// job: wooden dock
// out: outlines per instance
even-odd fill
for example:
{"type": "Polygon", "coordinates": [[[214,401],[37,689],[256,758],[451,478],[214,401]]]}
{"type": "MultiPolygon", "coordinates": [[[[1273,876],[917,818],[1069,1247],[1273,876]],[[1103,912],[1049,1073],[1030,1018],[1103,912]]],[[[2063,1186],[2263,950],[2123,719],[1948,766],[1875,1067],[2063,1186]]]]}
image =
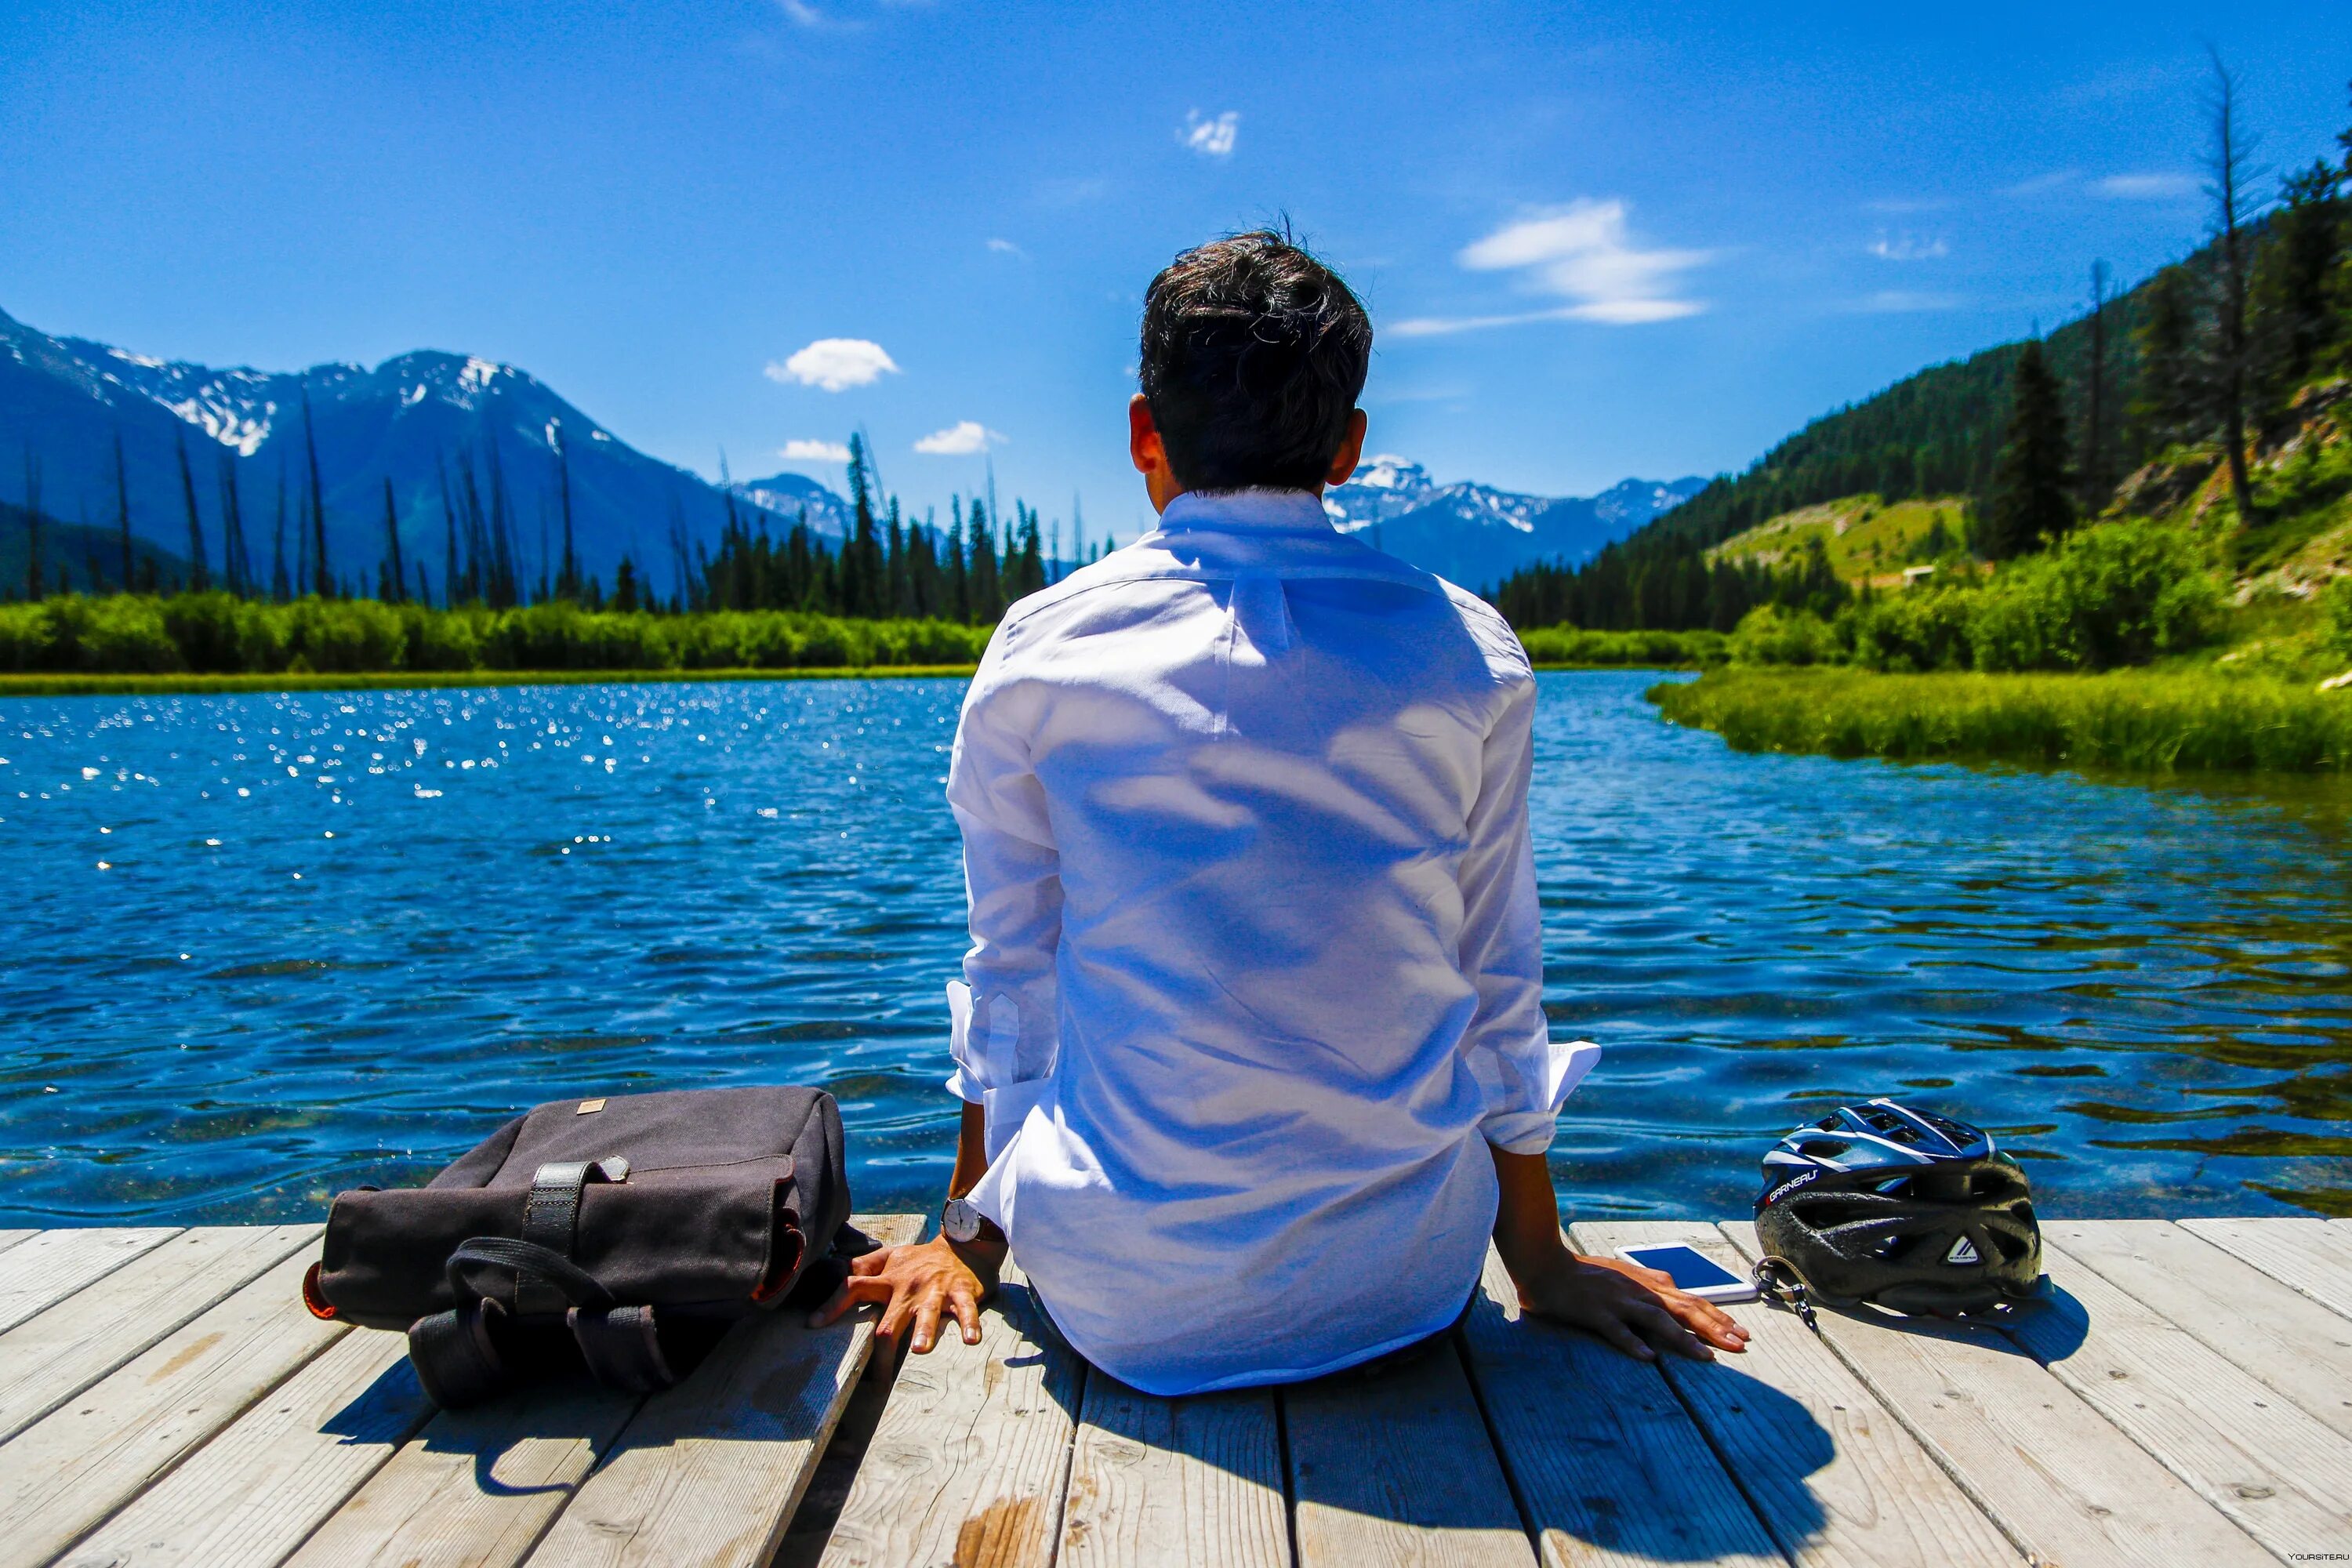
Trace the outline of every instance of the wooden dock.
{"type": "MultiPolygon", "coordinates": [[[[869,1326],[767,1321],[738,1330],[692,1380],[646,1399],[581,1388],[440,1415],[419,1394],[399,1336],[314,1321],[297,1291],[316,1226],[0,1231],[0,1565],[1112,1565],[1612,1564],[2264,1564],[2352,1555],[2352,1221],[2251,1219],[2049,1224],[2048,1300],[1996,1327],[1822,1315],[1818,1337],[1784,1310],[1741,1306],[1753,1348],[1717,1363],[1638,1364],[1576,1333],[1522,1320],[1496,1263],[1456,1341],[1386,1375],[1172,1401],[1144,1396],[1088,1368],[1056,1340],[1016,1280],[991,1309],[983,1343],[871,1367],[869,1326]]],[[[1686,1239],[1738,1266],[1753,1244],[1746,1225],[1582,1226],[1582,1248],[1686,1239]]],[[[919,1219],[865,1219],[877,1233],[911,1237],[919,1219]]]]}

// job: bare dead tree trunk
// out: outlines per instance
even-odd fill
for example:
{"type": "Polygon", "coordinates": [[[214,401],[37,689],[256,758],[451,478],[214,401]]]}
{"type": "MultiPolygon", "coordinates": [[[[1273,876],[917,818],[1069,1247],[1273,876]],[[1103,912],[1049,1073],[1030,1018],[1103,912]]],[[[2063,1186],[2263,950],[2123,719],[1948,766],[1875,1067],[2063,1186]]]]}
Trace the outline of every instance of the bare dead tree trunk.
{"type": "Polygon", "coordinates": [[[2209,47],[2214,79],[2207,100],[2211,138],[2205,190],[2213,205],[2212,220],[2219,287],[2216,296],[2219,411],[2232,494],[2241,529],[2252,526],[2256,515],[2246,455],[2247,308],[2250,265],[2248,226],[2257,209],[2250,193],[2259,174],[2252,157],[2259,139],[2238,127],[2235,111],[2236,82],[2217,51],[2209,47]]]}

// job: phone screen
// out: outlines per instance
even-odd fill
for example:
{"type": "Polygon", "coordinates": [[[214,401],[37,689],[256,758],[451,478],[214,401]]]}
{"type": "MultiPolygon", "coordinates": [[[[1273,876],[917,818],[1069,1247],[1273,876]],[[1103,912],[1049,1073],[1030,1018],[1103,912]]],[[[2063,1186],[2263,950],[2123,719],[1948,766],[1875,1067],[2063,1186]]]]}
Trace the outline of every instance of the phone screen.
{"type": "Polygon", "coordinates": [[[1624,1248],[1622,1255],[1637,1264],[1667,1273],[1678,1289],[1688,1289],[1745,1284],[1744,1280],[1688,1246],[1677,1244],[1624,1248]]]}

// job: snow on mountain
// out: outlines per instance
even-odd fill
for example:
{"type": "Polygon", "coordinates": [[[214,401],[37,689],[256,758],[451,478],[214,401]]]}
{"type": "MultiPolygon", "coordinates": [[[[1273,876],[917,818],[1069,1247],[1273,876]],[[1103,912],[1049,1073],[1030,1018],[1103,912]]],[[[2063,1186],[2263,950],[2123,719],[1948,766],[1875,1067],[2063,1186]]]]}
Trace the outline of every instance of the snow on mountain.
{"type": "MultiPolygon", "coordinates": [[[[663,595],[675,582],[678,547],[715,546],[729,505],[727,495],[698,476],[639,452],[524,371],[477,356],[417,350],[373,367],[335,363],[287,373],[170,361],[94,342],[42,334],[0,312],[0,446],[37,455],[45,511],[61,520],[115,516],[117,443],[134,534],[184,555],[191,488],[204,545],[217,573],[232,509],[258,572],[269,573],[284,512],[291,512],[289,552],[298,551],[310,449],[317,449],[331,570],[345,581],[377,571],[385,556],[384,484],[390,480],[404,558],[440,584],[452,510],[462,514],[467,494],[504,519],[527,583],[551,573],[562,550],[562,476],[568,468],[575,545],[585,570],[610,584],[624,556],[663,595]]],[[[807,510],[812,524],[837,536],[844,502],[814,480],[782,475],[746,489],[735,504],[766,510],[779,533],[807,510]]]]}
{"type": "Polygon", "coordinates": [[[1706,481],[1696,477],[1664,482],[1629,479],[1593,498],[1549,498],[1517,493],[1467,481],[1439,487],[1421,465],[1396,455],[1378,455],[1365,460],[1350,481],[1326,491],[1325,510],[1342,531],[1362,535],[1368,542],[1466,587],[1487,589],[1524,566],[1556,560],[1579,564],[1698,491],[1706,481]]]}
{"type": "Polygon", "coordinates": [[[813,532],[835,541],[848,538],[853,521],[848,501],[818,481],[786,470],[765,479],[737,482],[733,488],[737,494],[781,521],[785,529],[803,517],[813,532]]]}

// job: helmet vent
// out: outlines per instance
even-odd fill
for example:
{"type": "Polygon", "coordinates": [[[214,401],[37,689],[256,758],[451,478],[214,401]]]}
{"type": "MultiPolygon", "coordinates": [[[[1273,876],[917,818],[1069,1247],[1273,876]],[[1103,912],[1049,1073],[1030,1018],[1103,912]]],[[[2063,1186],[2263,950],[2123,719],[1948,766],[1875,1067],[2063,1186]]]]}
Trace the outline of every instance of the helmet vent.
{"type": "Polygon", "coordinates": [[[1809,1158],[1832,1160],[1848,1152],[1853,1145],[1848,1142],[1837,1139],[1817,1138],[1806,1140],[1798,1146],[1798,1152],[1809,1158]]]}

